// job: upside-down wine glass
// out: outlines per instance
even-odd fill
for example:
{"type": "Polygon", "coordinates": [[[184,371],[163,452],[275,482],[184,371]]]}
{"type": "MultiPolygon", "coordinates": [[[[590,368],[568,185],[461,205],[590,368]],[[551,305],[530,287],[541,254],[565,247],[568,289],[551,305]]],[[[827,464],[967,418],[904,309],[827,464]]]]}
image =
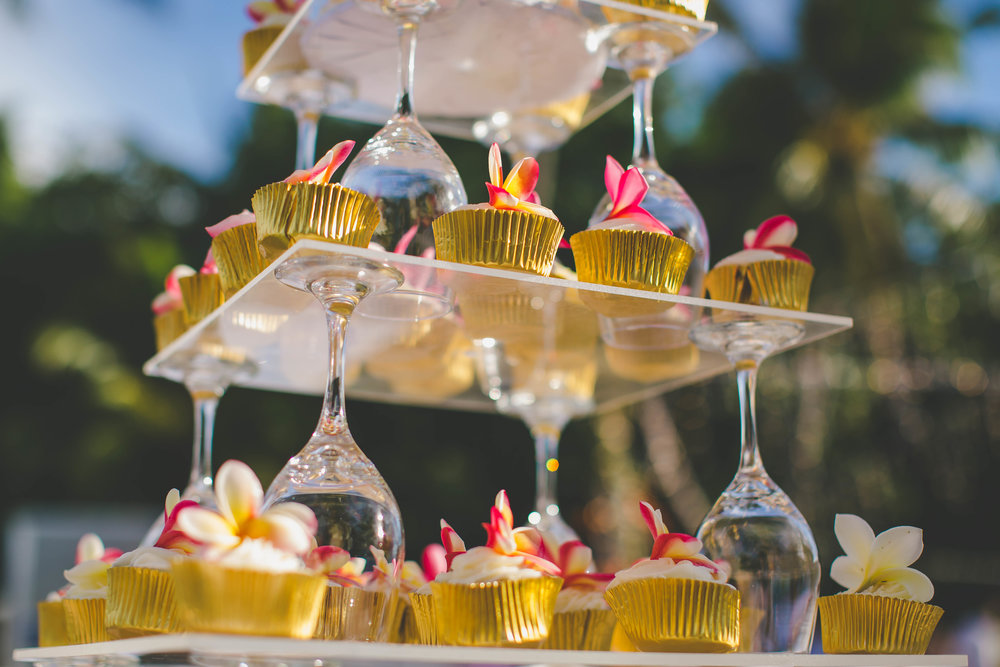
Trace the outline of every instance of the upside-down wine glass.
{"type": "MultiPolygon", "coordinates": [[[[631,15],[632,21],[612,25],[608,35],[612,64],[625,70],[633,84],[633,119],[634,133],[631,165],[639,169],[650,187],[641,205],[694,249],[694,256],[683,282],[689,295],[701,296],[704,277],[709,264],[709,241],[707,229],[699,211],[680,184],[660,167],[656,158],[653,135],[653,94],[656,77],[675,59],[693,47],[696,36],[687,26],[645,19],[639,15],[631,15]]],[[[612,207],[611,196],[605,195],[598,204],[589,222],[593,224],[605,220],[612,207]]],[[[680,325],[688,329],[700,314],[691,310],[692,319],[680,325]]]]}
{"type": "Polygon", "coordinates": [[[381,548],[388,560],[404,557],[403,527],[398,506],[388,486],[374,465],[358,447],[348,428],[345,409],[344,346],[349,320],[359,302],[366,297],[396,289],[404,280],[399,271],[386,264],[354,255],[338,253],[332,254],[301,255],[291,258],[275,269],[275,276],[279,281],[296,289],[311,293],[322,305],[328,322],[330,347],[328,380],[320,419],[311,437],[301,451],[289,460],[272,482],[265,496],[265,506],[286,501],[295,501],[309,506],[317,516],[319,526],[316,537],[318,544],[338,546],[371,563],[373,558],[369,547],[381,548]]]}
{"type": "Polygon", "coordinates": [[[431,224],[437,217],[467,203],[467,196],[457,169],[440,146],[418,121],[412,100],[417,32],[422,18],[446,5],[453,5],[458,0],[358,0],[362,7],[374,7],[395,19],[399,36],[399,83],[394,113],[385,126],[374,135],[350,164],[341,182],[344,186],[367,194],[376,202],[383,219],[371,240],[388,251],[424,256],[433,251],[434,239],[431,224]]]}
{"type": "Polygon", "coordinates": [[[746,652],[808,652],[812,641],[821,572],[815,541],[807,522],[791,500],[768,475],[764,468],[757,442],[755,396],[758,366],[767,356],[799,340],[805,329],[797,322],[774,319],[763,320],[735,319],[720,321],[697,325],[691,332],[691,338],[701,349],[723,353],[736,368],[742,430],[739,468],[735,476],[703,521],[697,534],[710,557],[727,561],[732,567],[732,578],[740,593],[741,642],[738,650],[746,652]]]}

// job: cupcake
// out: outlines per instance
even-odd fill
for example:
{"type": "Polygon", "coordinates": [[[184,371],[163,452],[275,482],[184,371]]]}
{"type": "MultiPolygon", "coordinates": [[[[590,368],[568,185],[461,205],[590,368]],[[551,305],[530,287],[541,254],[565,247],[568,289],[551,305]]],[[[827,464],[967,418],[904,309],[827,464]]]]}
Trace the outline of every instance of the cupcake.
{"type": "Polygon", "coordinates": [[[184,302],[180,286],[180,279],[195,275],[196,271],[192,267],[185,265],[177,265],[170,271],[165,280],[164,291],[155,297],[152,303],[152,310],[154,314],[154,326],[157,350],[162,350],[182,334],[188,327],[184,307],[184,302]]]}
{"type": "Polygon", "coordinates": [[[322,604],[325,580],[306,566],[302,558],[311,549],[317,524],[311,509],[297,503],[281,503],[261,512],[262,487],[251,469],[242,462],[229,460],[220,467],[214,485],[218,511],[197,507],[187,507],[177,515],[176,528],[199,547],[191,557],[174,559],[171,566],[182,629],[186,631],[310,638],[313,634],[322,604]]]}
{"type": "Polygon", "coordinates": [[[488,534],[487,545],[456,554],[451,560],[448,571],[440,574],[430,584],[437,624],[438,643],[449,645],[518,647],[537,647],[548,635],[557,595],[562,583],[556,564],[534,554],[535,547],[540,541],[538,531],[532,528],[513,528],[512,515],[506,493],[502,490],[497,496],[489,524],[484,524],[488,534]]]}
{"type": "MultiPolygon", "coordinates": [[[[605,184],[612,201],[612,209],[605,219],[570,237],[579,281],[670,294],[678,294],[694,252],[688,243],[672,234],[669,228],[640,206],[649,186],[640,172],[634,167],[625,170],[609,155],[606,160],[605,184]]],[[[608,317],[630,317],[661,312],[673,304],[581,290],[581,299],[597,312],[608,317]]]]}
{"type": "Polygon", "coordinates": [[[257,190],[251,200],[257,223],[257,235],[261,251],[267,259],[274,259],[292,244],[301,239],[315,239],[359,247],[367,247],[381,218],[375,203],[366,195],[329,181],[335,171],[347,158],[356,142],[348,140],[335,145],[312,169],[295,171],[282,182],[267,185],[257,190]]]}
{"type": "Polygon", "coordinates": [[[807,310],[809,291],[814,272],[809,256],[791,246],[797,235],[797,224],[788,216],[776,216],[766,220],[754,230],[748,230],[744,236],[744,249],[721,260],[706,276],[705,283],[710,297],[716,300],[802,311],[807,310]]]}
{"type": "Polygon", "coordinates": [[[563,586],[556,599],[555,610],[549,636],[542,644],[542,648],[570,650],[610,650],[616,619],[604,597],[605,589],[613,574],[589,572],[593,558],[591,550],[579,541],[570,541],[559,545],[555,552],[554,561],[560,570],[563,586]]]}
{"type": "Polygon", "coordinates": [[[607,587],[605,596],[627,636],[640,651],[713,652],[734,652],[739,644],[739,592],[728,583],[729,568],[724,562],[715,562],[701,554],[702,542],[695,537],[679,533],[669,533],[659,512],[643,501],[639,506],[654,539],[651,556],[618,573],[607,587]]]}
{"type": "Polygon", "coordinates": [[[422,565],[428,582],[410,593],[409,598],[419,644],[438,645],[437,618],[431,584],[439,576],[450,569],[451,564],[456,556],[466,552],[465,544],[446,521],[441,519],[441,535],[442,545],[428,545],[422,556],[422,565]]]}
{"type": "Polygon", "coordinates": [[[185,320],[188,327],[193,326],[209,315],[225,301],[217,265],[211,252],[209,252],[200,270],[196,273],[179,277],[178,283],[182,299],[185,320]]]}
{"type": "Polygon", "coordinates": [[[166,498],[163,530],[153,546],[140,547],[117,558],[108,570],[108,597],[105,619],[109,636],[114,639],[175,632],[180,630],[173,583],[170,573],[172,562],[193,552],[197,547],[188,537],[176,528],[178,514],[186,508],[198,506],[193,500],[181,500],[178,490],[172,489],[166,498]]]}
{"type": "MultiPolygon", "coordinates": [[[[243,75],[246,76],[290,22],[304,0],[257,0],[247,5],[247,13],[256,26],[242,36],[243,75]]],[[[298,43],[298,36],[293,34],[285,42],[268,64],[268,72],[289,69],[305,69],[306,63],[298,43]]]]}
{"type": "Polygon", "coordinates": [[[494,142],[489,151],[489,169],[491,181],[486,184],[489,195],[489,203],[462,207],[441,216],[432,223],[437,257],[441,260],[524,272],[545,276],[549,275],[564,228],[554,213],[540,204],[538,196],[534,191],[539,175],[538,162],[533,158],[523,158],[504,180],[499,146],[494,142]]]}
{"type": "Polygon", "coordinates": [[[63,608],[65,615],[66,631],[70,644],[78,644],[108,641],[109,637],[105,624],[105,613],[107,597],[107,571],[111,562],[120,556],[122,552],[116,549],[106,549],[100,539],[95,534],[88,534],[83,536],[77,546],[76,565],[63,573],[70,585],[63,596],[63,608]]]}
{"type": "MultiPolygon", "coordinates": [[[[442,572],[446,571],[446,552],[443,546],[438,544],[430,544],[423,550],[420,563],[413,561],[405,561],[400,574],[400,592],[402,613],[401,613],[398,637],[400,643],[418,644],[422,643],[433,644],[434,640],[424,642],[424,635],[418,623],[417,612],[413,600],[414,595],[425,598],[429,608],[431,597],[429,582],[442,572]]],[[[430,622],[423,625],[431,633],[436,635],[435,621],[431,615],[430,622]]],[[[433,614],[425,610],[420,613],[433,614]]]]}
{"type": "Polygon", "coordinates": [[[351,558],[349,552],[339,547],[324,546],[313,549],[306,562],[315,570],[325,574],[327,579],[322,610],[314,631],[314,638],[362,641],[386,641],[399,622],[397,615],[399,581],[399,567],[387,562],[382,551],[371,547],[375,566],[371,572],[364,572],[365,558],[351,558]]]}
{"type": "Polygon", "coordinates": [[[258,246],[256,218],[252,212],[245,210],[240,213],[228,217],[216,224],[205,228],[212,238],[211,248],[206,262],[211,261],[217,266],[221,288],[224,298],[228,299],[264,270],[270,264],[261,254],[258,246]]]}
{"type": "Polygon", "coordinates": [[[825,653],[923,654],[943,612],[942,608],[926,603],[933,597],[934,588],[927,576],[909,567],[919,556],[923,550],[922,532],[919,528],[904,526],[889,529],[876,537],[870,525],[859,517],[851,514],[837,514],[835,520],[835,534],[846,555],[838,557],[831,566],[831,578],[848,590],[835,595],[820,597],[819,604],[823,649],[825,653]]]}

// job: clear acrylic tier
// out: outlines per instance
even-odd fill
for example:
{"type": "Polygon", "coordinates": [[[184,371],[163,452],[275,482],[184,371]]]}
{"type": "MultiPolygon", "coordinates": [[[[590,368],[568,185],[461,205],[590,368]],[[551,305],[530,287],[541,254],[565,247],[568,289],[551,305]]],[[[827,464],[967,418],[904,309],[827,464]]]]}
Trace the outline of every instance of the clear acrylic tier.
{"type": "Polygon", "coordinates": [[[321,395],[325,387],[329,352],[324,314],[314,298],[278,282],[273,269],[294,258],[316,254],[334,261],[341,255],[355,255],[388,264],[402,272],[406,282],[395,291],[366,298],[355,312],[347,339],[346,370],[348,396],[371,401],[481,411],[528,403],[563,402],[562,409],[577,415],[624,405],[729,371],[732,366],[722,354],[699,351],[690,341],[684,321],[775,320],[796,322],[805,332],[795,345],[805,345],[853,326],[848,317],[782,310],[605,286],[306,240],[299,241],[234,296],[143,365],[145,373],[179,381],[200,357],[220,358],[241,363],[233,384],[267,390],[321,395]]]}
{"type": "Polygon", "coordinates": [[[278,665],[318,667],[323,665],[424,664],[455,665],[586,665],[650,667],[968,667],[968,657],[964,655],[816,655],[769,653],[700,654],[696,653],[654,653],[463,647],[284,639],[280,638],[225,635],[178,634],[135,638],[83,645],[14,650],[13,661],[33,662],[40,665],[115,665],[138,664],[181,665],[278,665]]]}
{"type": "MultiPolygon", "coordinates": [[[[628,11],[628,26],[668,39],[676,55],[685,53],[718,31],[716,24],[613,0],[582,0],[578,2],[523,0],[462,0],[424,18],[416,60],[414,96],[422,124],[432,133],[490,143],[512,135],[532,134],[531,145],[553,148],[629,96],[632,88],[626,74],[611,67],[614,35],[623,24],[621,10],[628,11]]],[[[392,19],[352,1],[308,0],[240,84],[236,93],[240,99],[382,125],[391,114],[396,93],[398,48],[397,27],[392,19]]]]}

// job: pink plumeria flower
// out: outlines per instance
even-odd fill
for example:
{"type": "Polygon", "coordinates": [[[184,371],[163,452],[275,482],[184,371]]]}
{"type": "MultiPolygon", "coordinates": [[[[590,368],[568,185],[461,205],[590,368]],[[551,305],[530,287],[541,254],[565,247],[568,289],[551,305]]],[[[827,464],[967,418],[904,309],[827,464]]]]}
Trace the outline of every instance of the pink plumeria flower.
{"type": "Polygon", "coordinates": [[[426,581],[431,581],[435,579],[437,575],[447,570],[449,563],[446,556],[446,550],[444,546],[436,544],[430,544],[425,547],[421,557],[421,566],[423,577],[426,581]]]}
{"type": "Polygon", "coordinates": [[[441,529],[441,539],[444,550],[445,548],[446,569],[450,570],[452,562],[455,557],[467,551],[466,545],[454,529],[443,519],[440,521],[441,529]]]}
{"type": "Polygon", "coordinates": [[[892,528],[876,536],[868,523],[858,516],[850,514],[837,514],[835,518],[835,534],[846,555],[838,557],[831,565],[831,578],[846,588],[848,593],[865,593],[910,599],[920,602],[927,602],[934,596],[934,586],[926,575],[908,566],[918,559],[923,549],[922,530],[911,526],[903,526],[892,528]]]}
{"type": "Polygon", "coordinates": [[[689,562],[696,566],[705,568],[710,571],[716,580],[725,581],[729,578],[730,570],[726,563],[713,561],[701,553],[703,545],[701,541],[693,536],[681,533],[670,533],[662,519],[662,512],[658,509],[654,510],[650,503],[640,502],[640,510],[654,538],[654,542],[649,560],[669,559],[674,562],[689,562]]]}
{"type": "Polygon", "coordinates": [[[257,24],[263,24],[269,17],[279,15],[291,15],[295,13],[304,0],[256,0],[248,5],[246,9],[248,16],[257,24]]]}
{"type": "Polygon", "coordinates": [[[504,181],[500,149],[498,143],[492,143],[489,153],[489,170],[491,182],[485,183],[489,194],[489,204],[496,209],[507,210],[520,210],[555,219],[555,214],[549,209],[541,205],[538,195],[534,192],[539,176],[539,166],[535,158],[527,157],[518,162],[504,181]]]}
{"type": "Polygon", "coordinates": [[[160,315],[183,307],[183,299],[180,288],[179,278],[195,275],[196,271],[190,266],[181,264],[176,266],[170,271],[165,280],[165,287],[164,292],[160,293],[152,302],[152,309],[155,315],[160,315]]]}
{"type": "Polygon", "coordinates": [[[491,509],[491,522],[482,524],[486,530],[488,537],[486,546],[503,555],[523,557],[527,566],[548,574],[558,575],[560,569],[551,560],[540,555],[544,542],[535,528],[513,528],[513,518],[506,490],[501,490],[496,496],[494,505],[491,509]]]}
{"type": "Polygon", "coordinates": [[[607,191],[612,200],[612,209],[605,220],[627,220],[649,231],[672,235],[672,231],[640,205],[648,190],[648,183],[636,167],[630,167],[627,171],[609,154],[606,158],[606,165],[604,177],[607,191]]]}
{"type": "Polygon", "coordinates": [[[393,588],[399,587],[401,575],[402,563],[395,558],[391,563],[387,561],[383,550],[379,549],[372,545],[369,548],[372,554],[374,561],[370,582],[382,582],[393,588]]]}
{"type": "Polygon", "coordinates": [[[748,230],[744,235],[744,249],[750,250],[755,249],[768,250],[782,255],[789,259],[811,263],[809,256],[801,251],[791,247],[797,236],[797,225],[789,216],[779,215],[770,218],[761,223],[756,229],[748,230]]]}
{"type": "Polygon", "coordinates": [[[311,569],[326,576],[329,580],[342,586],[362,586],[365,582],[364,576],[365,558],[352,558],[347,550],[337,547],[328,545],[314,548],[305,558],[306,565],[311,569]]]}
{"type": "Polygon", "coordinates": [[[333,174],[346,160],[355,145],[355,140],[346,140],[337,144],[326,153],[311,169],[297,170],[283,181],[289,185],[303,183],[325,184],[329,182],[333,174]]]}
{"type": "Polygon", "coordinates": [[[248,224],[256,224],[256,218],[253,212],[244,209],[243,211],[237,214],[230,215],[221,221],[211,226],[205,227],[206,232],[213,238],[214,238],[223,232],[236,227],[248,224]]]}
{"type": "Polygon", "coordinates": [[[214,485],[218,512],[200,507],[189,507],[178,513],[176,526],[194,542],[216,549],[233,549],[245,539],[266,539],[278,548],[297,555],[305,555],[311,549],[318,524],[314,513],[306,506],[293,502],[279,503],[262,512],[263,489],[255,474],[245,463],[230,459],[220,467],[214,485]]]}
{"type": "Polygon", "coordinates": [[[197,502],[190,500],[181,500],[178,489],[171,489],[168,493],[165,501],[164,526],[162,531],[154,546],[161,548],[176,550],[190,555],[195,552],[200,545],[183,532],[177,528],[177,520],[179,513],[187,508],[199,506],[197,502]]]}
{"type": "Polygon", "coordinates": [[[577,588],[591,590],[603,590],[614,577],[613,573],[595,573],[589,571],[593,560],[591,549],[578,540],[571,540],[560,545],[555,561],[560,570],[560,575],[564,580],[564,588],[577,588]]]}

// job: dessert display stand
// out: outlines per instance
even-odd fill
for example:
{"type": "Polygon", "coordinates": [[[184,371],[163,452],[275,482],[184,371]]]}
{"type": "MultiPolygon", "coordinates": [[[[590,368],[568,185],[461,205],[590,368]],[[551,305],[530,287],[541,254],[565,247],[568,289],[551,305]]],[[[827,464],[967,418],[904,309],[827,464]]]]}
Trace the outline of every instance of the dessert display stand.
{"type": "Polygon", "coordinates": [[[343,666],[436,664],[441,665],[581,665],[633,667],[968,667],[968,657],[963,655],[810,655],[783,653],[731,653],[727,654],[655,653],[488,648],[287,639],[231,635],[177,634],[126,639],[86,645],[16,650],[13,659],[43,665],[121,665],[136,664],[234,666],[247,665],[302,667],[343,666]]]}

